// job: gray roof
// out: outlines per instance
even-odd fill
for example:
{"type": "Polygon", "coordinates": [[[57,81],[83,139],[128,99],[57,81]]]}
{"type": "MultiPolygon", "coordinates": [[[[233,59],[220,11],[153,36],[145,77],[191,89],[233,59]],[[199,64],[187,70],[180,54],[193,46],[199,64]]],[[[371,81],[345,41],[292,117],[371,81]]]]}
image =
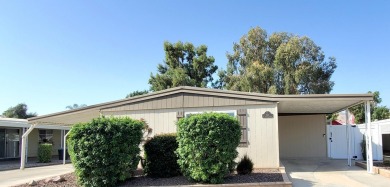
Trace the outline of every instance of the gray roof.
{"type": "MultiPolygon", "coordinates": [[[[140,103],[164,97],[171,97],[178,94],[197,95],[231,99],[242,100],[247,100],[259,102],[266,103],[277,103],[279,114],[326,114],[336,112],[343,109],[360,103],[364,101],[369,101],[373,100],[373,94],[317,94],[295,95],[277,95],[254,93],[234,91],[204,88],[182,86],[165,90],[115,101],[98,104],[76,109],[34,117],[27,120],[31,123],[38,123],[42,122],[49,123],[60,123],[67,124],[66,121],[59,119],[71,118],[74,120],[68,122],[71,123],[88,121],[91,119],[99,116],[101,111],[126,105],[131,105],[135,103],[140,103]]],[[[198,105],[192,107],[202,107],[198,105]]],[[[190,107],[192,106],[183,106],[184,107],[190,107]]]]}

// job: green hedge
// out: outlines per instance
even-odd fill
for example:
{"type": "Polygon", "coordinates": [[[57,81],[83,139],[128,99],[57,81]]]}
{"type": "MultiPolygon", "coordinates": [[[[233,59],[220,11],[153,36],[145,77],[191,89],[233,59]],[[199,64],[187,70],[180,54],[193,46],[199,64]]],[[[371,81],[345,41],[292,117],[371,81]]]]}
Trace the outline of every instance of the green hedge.
{"type": "Polygon", "coordinates": [[[78,181],[81,186],[116,186],[119,181],[123,181],[130,176],[132,172],[136,169],[139,162],[139,156],[140,150],[139,145],[142,138],[142,131],[145,125],[142,121],[130,119],[131,118],[110,118],[100,117],[102,118],[97,118],[88,123],[82,123],[74,125],[70,132],[68,142],[71,159],[74,166],[78,181]]]}
{"type": "Polygon", "coordinates": [[[43,144],[39,144],[38,149],[38,162],[43,163],[51,162],[52,152],[52,144],[46,143],[41,143],[43,144]]]}
{"type": "Polygon", "coordinates": [[[178,147],[178,144],[176,140],[176,134],[161,134],[163,135],[158,135],[147,141],[144,145],[145,161],[144,172],[148,175],[152,177],[171,177],[176,176],[180,174],[180,169],[177,163],[178,158],[175,152],[178,147]]]}
{"type": "Polygon", "coordinates": [[[177,138],[179,146],[177,150],[177,153],[179,157],[178,163],[184,175],[191,179],[199,182],[212,183],[222,183],[225,175],[229,173],[229,165],[233,163],[238,154],[236,150],[237,146],[239,145],[241,133],[239,123],[237,119],[226,114],[218,113],[205,113],[201,114],[193,115],[187,118],[183,118],[178,121],[178,131],[177,138]]]}

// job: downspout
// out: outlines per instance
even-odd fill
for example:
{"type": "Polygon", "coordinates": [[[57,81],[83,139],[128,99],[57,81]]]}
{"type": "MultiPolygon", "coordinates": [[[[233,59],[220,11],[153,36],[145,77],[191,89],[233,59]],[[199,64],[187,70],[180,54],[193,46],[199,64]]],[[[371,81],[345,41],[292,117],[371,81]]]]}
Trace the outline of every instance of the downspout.
{"type": "Polygon", "coordinates": [[[22,144],[21,163],[20,168],[22,171],[25,167],[26,159],[26,139],[27,139],[30,132],[34,129],[37,124],[32,124],[28,130],[22,135],[22,144]]]}
{"type": "Polygon", "coordinates": [[[64,141],[63,156],[63,165],[65,165],[66,159],[66,149],[67,151],[66,143],[66,139],[70,132],[70,129],[64,136],[63,142],[64,141]]]}

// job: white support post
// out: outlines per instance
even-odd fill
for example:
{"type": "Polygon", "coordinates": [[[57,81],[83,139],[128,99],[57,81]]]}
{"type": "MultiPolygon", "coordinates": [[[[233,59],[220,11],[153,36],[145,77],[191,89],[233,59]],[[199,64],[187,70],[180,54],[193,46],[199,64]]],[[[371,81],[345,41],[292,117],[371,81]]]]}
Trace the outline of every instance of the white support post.
{"type": "Polygon", "coordinates": [[[66,139],[70,132],[69,130],[64,136],[63,142],[64,140],[63,154],[63,163],[65,166],[66,158],[66,149],[67,151],[66,143],[66,139]]]}
{"type": "Polygon", "coordinates": [[[348,166],[349,166],[353,165],[351,163],[351,137],[350,132],[351,128],[350,130],[349,118],[348,109],[346,109],[345,112],[346,128],[347,144],[347,152],[348,166]]]}
{"type": "Polygon", "coordinates": [[[372,146],[372,142],[371,123],[371,116],[370,101],[366,101],[365,104],[365,108],[366,114],[365,112],[366,126],[366,144],[367,170],[368,173],[373,173],[373,157],[372,146]]]}
{"type": "Polygon", "coordinates": [[[26,158],[26,139],[27,139],[30,132],[35,128],[36,124],[32,124],[34,125],[31,125],[29,129],[22,135],[22,140],[21,161],[20,169],[23,170],[25,168],[26,158]]]}

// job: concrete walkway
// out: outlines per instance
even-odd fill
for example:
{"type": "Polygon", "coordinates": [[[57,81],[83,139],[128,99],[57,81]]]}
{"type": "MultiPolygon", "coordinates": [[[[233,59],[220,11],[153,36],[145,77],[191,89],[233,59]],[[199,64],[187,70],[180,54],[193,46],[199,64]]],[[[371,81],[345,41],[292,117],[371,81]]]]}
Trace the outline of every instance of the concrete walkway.
{"type": "MultiPolygon", "coordinates": [[[[25,168],[37,167],[53,165],[61,165],[63,164],[63,160],[59,160],[57,155],[52,157],[51,162],[45,163],[39,163],[37,158],[28,158],[28,162],[26,163],[25,168]]],[[[0,160],[0,171],[10,170],[19,169],[20,167],[20,158],[16,159],[8,160],[0,160]]],[[[70,160],[66,160],[66,163],[70,163],[70,160]]]]}
{"type": "Polygon", "coordinates": [[[349,186],[358,187],[372,186],[379,187],[386,187],[390,186],[390,178],[387,178],[380,175],[369,174],[363,169],[354,165],[353,161],[353,166],[349,167],[346,160],[330,160],[326,159],[322,160],[289,159],[287,160],[282,160],[283,165],[285,166],[286,172],[293,184],[293,186],[300,187],[312,186],[325,187],[351,187],[349,186]]]}
{"type": "Polygon", "coordinates": [[[17,170],[0,171],[0,186],[3,187],[19,185],[21,184],[30,182],[32,180],[39,180],[64,174],[69,173],[74,171],[73,165],[69,164],[65,164],[67,165],[63,165],[45,166],[41,167],[27,168],[23,170],[15,169],[17,170]]]}

